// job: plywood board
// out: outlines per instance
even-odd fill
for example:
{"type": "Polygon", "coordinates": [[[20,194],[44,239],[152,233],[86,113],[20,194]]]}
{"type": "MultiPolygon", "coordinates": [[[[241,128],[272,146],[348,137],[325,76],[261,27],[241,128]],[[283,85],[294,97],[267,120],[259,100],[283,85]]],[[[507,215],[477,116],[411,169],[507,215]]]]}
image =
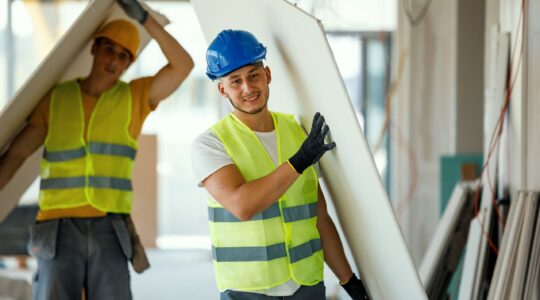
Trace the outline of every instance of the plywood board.
{"type": "Polygon", "coordinates": [[[326,182],[355,261],[372,299],[426,299],[426,295],[413,264],[380,177],[348,96],[320,22],[310,15],[284,0],[231,0],[225,1],[203,0],[192,0],[193,5],[208,42],[224,29],[243,29],[254,33],[268,49],[267,63],[272,71],[270,109],[298,114],[305,128],[309,130],[313,114],[318,111],[324,115],[330,128],[329,139],[337,142],[337,147],[321,159],[322,174],[326,182]]]}
{"type": "MultiPolygon", "coordinates": [[[[90,52],[93,33],[103,24],[110,20],[121,18],[128,18],[114,0],[95,0],[90,2],[78,18],[66,33],[58,42],[44,60],[21,87],[0,114],[0,150],[4,151],[9,142],[24,125],[27,118],[44,95],[58,82],[69,79],[88,75],[93,60],[90,52]]],[[[4,219],[15,206],[26,189],[35,179],[39,172],[39,153],[35,153],[16,174],[14,178],[0,193],[0,222],[4,219]]],[[[150,37],[144,28],[137,24],[141,36],[141,50],[148,43],[150,37]]],[[[160,24],[167,24],[168,20],[163,16],[147,8],[160,24]]]]}

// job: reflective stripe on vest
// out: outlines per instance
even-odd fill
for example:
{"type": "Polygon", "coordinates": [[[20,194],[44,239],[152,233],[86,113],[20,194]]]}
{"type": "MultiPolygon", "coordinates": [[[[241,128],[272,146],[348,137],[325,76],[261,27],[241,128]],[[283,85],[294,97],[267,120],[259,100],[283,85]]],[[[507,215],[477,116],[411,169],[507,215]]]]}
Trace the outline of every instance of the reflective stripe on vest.
{"type": "MultiPolygon", "coordinates": [[[[284,222],[292,222],[305,219],[311,218],[316,216],[316,203],[312,203],[293,207],[284,208],[283,212],[284,222]]],[[[239,222],[241,221],[223,207],[209,207],[208,209],[209,221],[216,222],[239,222]]],[[[281,216],[279,206],[276,202],[268,208],[262,212],[253,216],[250,221],[267,219],[281,216]]]]}
{"type": "Polygon", "coordinates": [[[128,131],[131,120],[131,93],[129,85],[120,81],[101,95],[91,115],[84,138],[85,127],[83,106],[78,83],[74,80],[58,84],[51,93],[50,117],[48,130],[42,162],[41,174],[40,209],[46,210],[90,205],[105,212],[130,213],[133,196],[132,191],[131,174],[138,145],[128,131]]]}
{"type": "MultiPolygon", "coordinates": [[[[322,280],[324,258],[319,234],[316,225],[318,189],[317,175],[311,166],[298,178],[280,199],[265,210],[253,216],[250,220],[241,221],[219,204],[216,200],[209,198],[208,212],[216,279],[220,290],[232,289],[245,291],[267,289],[283,283],[292,278],[296,282],[303,285],[314,285],[322,280]]],[[[277,168],[254,133],[231,113],[211,128],[222,142],[228,154],[246,181],[251,181],[267,175],[277,168]]],[[[305,133],[292,116],[279,113],[272,113],[277,141],[279,164],[283,163],[297,151],[305,138],[305,133]]]]}
{"type": "MultiPolygon", "coordinates": [[[[45,179],[41,180],[41,190],[57,189],[78,188],[86,187],[86,177],[82,176],[80,177],[75,177],[57,178],[45,179]]],[[[90,176],[88,179],[88,186],[98,188],[107,188],[120,190],[131,191],[132,189],[131,180],[127,179],[117,178],[104,177],[90,176]]]]}
{"type": "MultiPolygon", "coordinates": [[[[93,142],[89,142],[89,152],[93,154],[101,154],[106,155],[127,157],[134,161],[136,154],[137,150],[134,148],[128,146],[112,144],[93,142]]],[[[58,151],[52,152],[48,151],[44,151],[43,158],[50,162],[57,162],[66,161],[83,157],[87,154],[84,147],[79,147],[81,148],[70,150],[58,151]]]]}
{"type": "MultiPolygon", "coordinates": [[[[236,262],[259,261],[268,261],[287,256],[287,252],[285,243],[280,243],[265,247],[212,247],[213,258],[218,262],[236,262]]],[[[314,239],[300,245],[289,249],[291,263],[299,261],[312,255],[316,252],[322,249],[321,243],[320,239],[314,239]]]]}

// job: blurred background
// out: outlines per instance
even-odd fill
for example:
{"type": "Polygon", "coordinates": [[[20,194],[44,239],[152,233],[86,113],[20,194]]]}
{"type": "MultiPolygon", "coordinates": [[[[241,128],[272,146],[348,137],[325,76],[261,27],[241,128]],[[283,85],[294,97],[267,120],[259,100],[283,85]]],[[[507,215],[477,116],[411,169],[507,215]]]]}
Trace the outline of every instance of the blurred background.
{"type": "MultiPolygon", "coordinates": [[[[528,141],[539,138],[540,128],[534,124],[538,114],[538,89],[535,84],[539,72],[538,53],[539,35],[538,4],[515,0],[462,0],[452,1],[430,0],[300,0],[291,2],[320,19],[361,126],[364,132],[415,265],[419,268],[456,183],[464,179],[473,180],[480,175],[485,161],[485,144],[493,132],[491,128],[485,128],[486,106],[492,100],[488,95],[498,86],[489,79],[496,71],[494,54],[500,34],[507,36],[509,53],[514,54],[503,69],[516,83],[511,94],[504,127],[507,137],[501,142],[497,178],[490,178],[500,189],[498,197],[503,198],[523,189],[539,189],[538,159],[534,154],[538,147],[528,141]],[[464,163],[474,166],[465,179],[462,167],[464,163]]],[[[149,253],[153,268],[143,274],[131,277],[135,299],[216,299],[218,294],[214,281],[208,232],[205,190],[198,187],[191,169],[190,148],[194,138],[223,116],[229,108],[204,74],[206,42],[190,1],[145,1],[148,5],[166,16],[172,22],[165,28],[188,50],[195,62],[195,68],[183,85],[148,118],[143,129],[143,134],[156,137],[156,173],[155,214],[156,230],[152,233],[149,253]]],[[[0,110],[4,107],[87,6],[88,1],[64,0],[0,0],[0,110]]],[[[124,76],[125,80],[153,74],[166,62],[156,43],[152,41],[124,76]]],[[[27,278],[35,266],[34,261],[4,256],[0,273],[13,278],[27,278]]],[[[333,276],[327,271],[326,282],[328,299],[347,299],[333,276]]],[[[21,205],[37,204],[38,188],[37,179],[21,199],[21,205]]]]}

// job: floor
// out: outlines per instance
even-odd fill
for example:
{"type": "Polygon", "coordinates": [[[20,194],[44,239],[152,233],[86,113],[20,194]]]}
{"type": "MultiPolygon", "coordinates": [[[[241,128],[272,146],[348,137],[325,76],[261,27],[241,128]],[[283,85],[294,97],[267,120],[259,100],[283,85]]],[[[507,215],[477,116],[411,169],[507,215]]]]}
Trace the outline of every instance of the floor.
{"type": "MultiPolygon", "coordinates": [[[[132,273],[132,289],[135,300],[185,299],[219,299],[219,293],[216,287],[211,260],[211,254],[209,250],[194,249],[190,250],[160,250],[154,249],[148,251],[148,256],[151,263],[151,268],[141,274],[132,273]]],[[[28,270],[18,270],[14,259],[9,258],[4,261],[6,266],[0,270],[0,300],[31,300],[31,287],[30,282],[36,266],[35,262],[31,257],[28,261],[28,270]]],[[[338,285],[336,279],[329,270],[325,268],[325,282],[327,289],[327,299],[349,299],[338,285]]]]}

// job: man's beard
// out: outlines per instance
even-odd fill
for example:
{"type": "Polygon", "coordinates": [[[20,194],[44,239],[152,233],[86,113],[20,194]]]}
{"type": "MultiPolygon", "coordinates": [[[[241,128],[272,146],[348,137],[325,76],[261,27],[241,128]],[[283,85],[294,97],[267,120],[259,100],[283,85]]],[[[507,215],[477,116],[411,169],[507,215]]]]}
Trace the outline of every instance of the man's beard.
{"type": "Polygon", "coordinates": [[[267,106],[268,102],[268,99],[266,102],[262,107],[258,108],[254,111],[248,111],[244,110],[241,108],[235,105],[233,101],[227,95],[227,98],[233,107],[239,111],[243,113],[250,114],[254,115],[255,114],[259,113],[264,110],[267,106]]]}

